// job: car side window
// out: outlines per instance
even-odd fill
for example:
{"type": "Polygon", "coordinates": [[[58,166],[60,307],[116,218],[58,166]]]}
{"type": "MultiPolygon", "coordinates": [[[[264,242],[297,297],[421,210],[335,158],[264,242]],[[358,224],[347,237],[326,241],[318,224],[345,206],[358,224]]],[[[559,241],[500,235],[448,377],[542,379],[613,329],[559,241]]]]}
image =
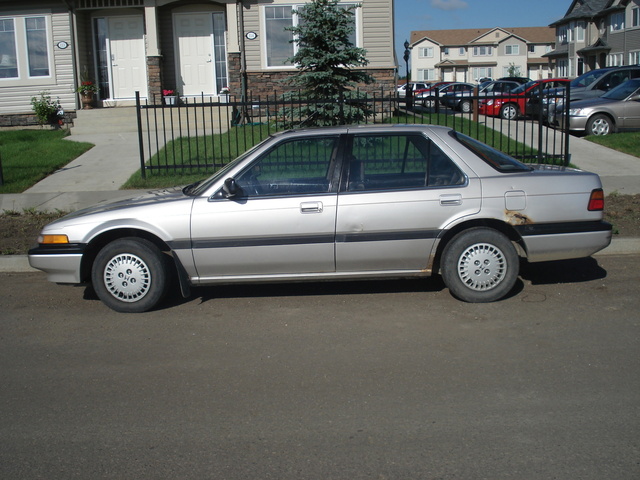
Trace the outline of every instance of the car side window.
{"type": "Polygon", "coordinates": [[[353,137],[351,153],[347,158],[347,191],[360,191],[393,190],[461,185],[465,182],[465,177],[451,159],[446,156],[438,146],[429,139],[417,134],[405,135],[358,135],[353,137]]]}
{"type": "Polygon", "coordinates": [[[263,155],[235,179],[237,185],[242,191],[243,197],[326,193],[330,191],[332,172],[338,140],[338,136],[323,137],[306,138],[296,139],[280,143],[263,155]]]}

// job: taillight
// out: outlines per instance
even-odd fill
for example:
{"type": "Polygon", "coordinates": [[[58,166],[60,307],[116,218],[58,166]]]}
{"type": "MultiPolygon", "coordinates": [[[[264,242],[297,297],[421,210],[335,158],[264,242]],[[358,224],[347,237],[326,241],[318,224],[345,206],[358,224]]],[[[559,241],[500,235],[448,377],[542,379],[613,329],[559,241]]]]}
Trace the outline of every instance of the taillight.
{"type": "Polygon", "coordinates": [[[602,211],[604,208],[604,193],[602,189],[596,189],[591,192],[588,207],[588,211],[602,211]]]}

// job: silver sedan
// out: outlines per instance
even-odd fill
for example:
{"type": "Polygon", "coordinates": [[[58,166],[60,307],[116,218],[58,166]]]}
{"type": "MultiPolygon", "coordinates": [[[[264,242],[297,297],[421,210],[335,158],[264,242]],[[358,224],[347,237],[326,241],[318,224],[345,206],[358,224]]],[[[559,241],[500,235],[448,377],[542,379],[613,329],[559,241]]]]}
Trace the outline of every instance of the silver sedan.
{"type": "MultiPolygon", "coordinates": [[[[636,129],[640,129],[640,78],[629,80],[628,81],[611,90],[600,97],[571,102],[569,110],[569,129],[572,131],[585,132],[590,135],[605,135],[619,131],[636,129]]],[[[557,112],[558,117],[562,126],[566,125],[566,119],[563,107],[560,107],[557,112]]]]}
{"type": "Polygon", "coordinates": [[[193,285],[415,277],[440,274],[453,295],[467,302],[491,302],[510,293],[518,277],[520,258],[535,262],[588,256],[609,245],[612,226],[603,221],[603,193],[598,175],[566,168],[524,164],[473,139],[445,127],[414,125],[376,125],[291,131],[273,135],[207,179],[181,189],[159,191],[125,201],[103,204],[69,215],[45,227],[29,257],[31,265],[46,272],[50,281],[71,284],[92,283],[97,294],[107,306],[122,312],[142,312],[156,307],[174,279],[186,296],[193,285]]]}

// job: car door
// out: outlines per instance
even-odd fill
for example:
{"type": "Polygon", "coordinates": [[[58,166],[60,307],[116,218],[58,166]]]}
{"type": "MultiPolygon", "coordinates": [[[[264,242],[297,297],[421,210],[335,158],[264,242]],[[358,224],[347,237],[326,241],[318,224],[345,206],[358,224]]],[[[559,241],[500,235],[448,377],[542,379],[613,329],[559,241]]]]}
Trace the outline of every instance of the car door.
{"type": "Polygon", "coordinates": [[[339,273],[376,271],[383,272],[423,271],[427,267],[430,253],[441,230],[455,218],[477,212],[480,206],[479,184],[475,182],[471,188],[467,176],[443,151],[435,142],[419,133],[402,133],[385,135],[364,133],[350,135],[339,196],[336,229],[336,268],[339,273]]]}
{"type": "Polygon", "coordinates": [[[199,198],[194,203],[191,226],[193,258],[200,280],[239,276],[282,276],[335,271],[334,247],[337,189],[334,179],[338,140],[338,135],[318,135],[283,140],[256,159],[233,179],[237,193],[231,199],[219,192],[210,198],[199,198]]]}

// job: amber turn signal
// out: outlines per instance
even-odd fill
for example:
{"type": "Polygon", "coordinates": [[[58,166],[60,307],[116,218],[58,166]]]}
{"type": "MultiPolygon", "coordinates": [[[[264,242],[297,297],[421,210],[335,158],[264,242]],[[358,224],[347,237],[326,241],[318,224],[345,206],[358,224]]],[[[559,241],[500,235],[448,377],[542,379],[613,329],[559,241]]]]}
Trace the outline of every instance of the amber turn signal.
{"type": "Polygon", "coordinates": [[[69,242],[67,235],[43,235],[38,238],[38,243],[43,244],[68,244],[69,242]]]}

